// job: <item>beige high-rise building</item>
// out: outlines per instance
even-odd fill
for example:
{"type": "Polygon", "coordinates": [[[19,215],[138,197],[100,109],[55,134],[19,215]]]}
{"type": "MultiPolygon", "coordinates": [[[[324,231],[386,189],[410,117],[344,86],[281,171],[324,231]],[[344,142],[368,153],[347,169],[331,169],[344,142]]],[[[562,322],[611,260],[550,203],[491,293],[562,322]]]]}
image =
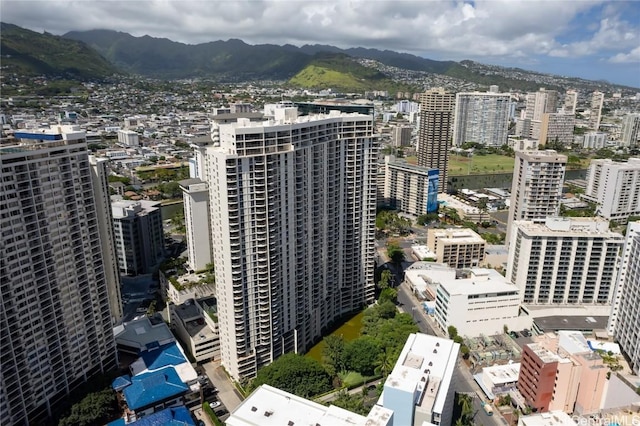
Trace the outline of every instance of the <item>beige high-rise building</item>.
{"type": "Polygon", "coordinates": [[[590,110],[589,127],[590,128],[597,131],[599,129],[601,120],[602,109],[605,95],[602,92],[596,91],[592,93],[590,110]]]}
{"type": "Polygon", "coordinates": [[[489,146],[500,146],[507,143],[509,116],[510,93],[473,92],[471,93],[457,93],[456,98],[454,123],[453,130],[453,146],[460,147],[466,142],[474,142],[489,146]]]}
{"type": "Polygon", "coordinates": [[[577,90],[567,90],[565,94],[564,101],[563,112],[566,114],[571,114],[575,116],[577,104],[578,94],[577,90]]]}
{"type": "Polygon", "coordinates": [[[640,140],[640,114],[631,114],[624,117],[622,129],[621,145],[628,147],[637,147],[640,140]]]}
{"type": "Polygon", "coordinates": [[[417,152],[418,166],[439,169],[439,192],[447,192],[447,173],[449,150],[451,144],[453,116],[455,101],[455,95],[447,92],[442,88],[428,90],[420,96],[420,119],[418,137],[418,147],[417,152]]]}
{"type": "Polygon", "coordinates": [[[215,268],[222,364],[234,379],[254,377],[259,369],[286,352],[305,352],[321,337],[330,323],[374,300],[374,281],[377,139],[374,135],[373,116],[333,112],[327,115],[298,116],[296,108],[275,108],[273,120],[255,123],[245,120],[212,126],[214,144],[206,148],[203,180],[209,188],[209,215],[213,261],[215,268]]]}
{"type": "Polygon", "coordinates": [[[120,283],[113,281],[116,275],[103,252],[108,244],[102,232],[109,211],[99,211],[105,207],[107,195],[93,191],[106,191],[106,182],[97,178],[101,171],[92,169],[88,154],[85,132],[74,126],[56,126],[55,128],[18,131],[14,133],[15,140],[0,146],[0,208],[2,212],[0,219],[0,281],[2,333],[1,354],[0,418],[2,425],[49,424],[53,412],[66,402],[70,393],[97,375],[117,369],[117,358],[112,326],[121,311],[111,313],[111,306],[117,302],[119,295],[109,295],[120,283]]]}
{"type": "Polygon", "coordinates": [[[511,237],[511,223],[516,220],[539,220],[558,215],[567,160],[567,156],[560,154],[553,150],[546,150],[542,151],[520,151],[515,153],[515,163],[513,175],[506,238],[507,245],[511,237]]]}
{"type": "Polygon", "coordinates": [[[625,162],[617,162],[610,159],[595,159],[591,161],[587,174],[587,187],[582,197],[586,200],[597,204],[596,214],[606,219],[620,223],[626,223],[629,217],[640,215],[640,158],[630,158],[625,162]]]}
{"type": "Polygon", "coordinates": [[[557,142],[567,146],[571,145],[574,140],[575,115],[571,114],[557,113],[544,113],[541,124],[539,142],[539,147],[543,147],[548,143],[557,142]]]}

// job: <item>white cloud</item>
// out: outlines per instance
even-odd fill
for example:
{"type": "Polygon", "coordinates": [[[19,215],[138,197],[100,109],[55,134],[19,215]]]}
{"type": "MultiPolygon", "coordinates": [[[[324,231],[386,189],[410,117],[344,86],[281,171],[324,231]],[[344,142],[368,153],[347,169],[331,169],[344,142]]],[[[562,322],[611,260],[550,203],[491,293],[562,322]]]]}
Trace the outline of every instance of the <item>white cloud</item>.
{"type": "MultiPolygon", "coordinates": [[[[640,46],[639,46],[627,53],[619,53],[609,58],[609,62],[616,63],[640,63],[640,46]]],[[[638,73],[640,73],[640,69],[638,69],[638,73]]]]}

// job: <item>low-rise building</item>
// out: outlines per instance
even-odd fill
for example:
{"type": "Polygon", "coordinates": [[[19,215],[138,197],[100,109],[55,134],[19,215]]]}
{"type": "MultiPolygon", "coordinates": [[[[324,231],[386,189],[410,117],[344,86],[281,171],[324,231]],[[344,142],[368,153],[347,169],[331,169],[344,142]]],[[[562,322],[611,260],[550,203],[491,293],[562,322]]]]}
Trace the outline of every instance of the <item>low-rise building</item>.
{"type": "Polygon", "coordinates": [[[408,283],[411,290],[418,298],[422,299],[435,300],[437,288],[442,281],[449,280],[454,280],[456,276],[456,271],[445,264],[436,263],[425,261],[417,261],[404,270],[404,280],[408,283]]]}
{"type": "Polygon", "coordinates": [[[519,316],[520,297],[518,288],[512,284],[498,272],[492,269],[473,268],[468,276],[462,278],[442,280],[437,289],[436,294],[435,321],[445,334],[450,326],[455,326],[461,336],[475,337],[481,334],[490,335],[502,333],[505,326],[515,329],[522,329],[531,327],[531,318],[527,316],[519,316]]]}
{"type": "Polygon", "coordinates": [[[455,371],[457,364],[460,345],[450,340],[419,333],[409,336],[394,368],[385,381],[383,392],[378,402],[382,407],[393,411],[393,425],[419,426],[424,424],[445,425],[452,424],[455,382],[455,371]]]}
{"type": "Polygon", "coordinates": [[[477,267],[484,260],[486,243],[484,239],[471,229],[463,228],[451,228],[447,229],[428,229],[427,245],[431,251],[436,254],[436,262],[445,263],[453,268],[466,268],[477,267]]]}
{"type": "Polygon", "coordinates": [[[220,344],[217,319],[214,313],[209,314],[210,311],[203,309],[203,306],[212,308],[214,305],[215,298],[211,298],[200,301],[191,300],[179,305],[171,305],[171,322],[178,337],[187,345],[187,349],[197,362],[219,359],[220,353],[220,344]]]}
{"type": "Polygon", "coordinates": [[[389,410],[378,406],[374,406],[368,416],[363,416],[333,405],[327,406],[308,400],[265,384],[259,387],[235,409],[225,423],[229,426],[276,426],[287,425],[291,426],[300,425],[361,426],[387,426],[400,425],[393,418],[393,413],[389,410]]]}
{"type": "Polygon", "coordinates": [[[578,425],[571,416],[561,411],[532,414],[519,417],[518,422],[518,426],[567,426],[578,425]]]}
{"type": "Polygon", "coordinates": [[[476,377],[476,380],[489,399],[493,400],[495,398],[500,395],[507,394],[517,388],[516,387],[520,370],[520,363],[510,363],[503,365],[496,365],[488,367],[484,367],[479,375],[479,381],[476,377]]]}

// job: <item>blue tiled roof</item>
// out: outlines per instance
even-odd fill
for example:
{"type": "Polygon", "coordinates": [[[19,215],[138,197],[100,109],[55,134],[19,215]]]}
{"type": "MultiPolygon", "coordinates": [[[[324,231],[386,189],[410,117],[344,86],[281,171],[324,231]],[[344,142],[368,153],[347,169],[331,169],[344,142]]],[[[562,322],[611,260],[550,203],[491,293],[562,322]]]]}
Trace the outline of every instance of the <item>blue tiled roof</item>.
{"type": "Polygon", "coordinates": [[[148,370],[155,370],[170,366],[175,366],[183,363],[187,361],[179,349],[175,342],[173,342],[162,346],[155,350],[143,352],[141,356],[148,370]]]}
{"type": "Polygon", "coordinates": [[[190,415],[189,411],[186,407],[182,406],[180,407],[168,408],[150,415],[144,417],[130,424],[137,426],[185,426],[183,425],[196,426],[190,415]]]}
{"type": "Polygon", "coordinates": [[[124,375],[118,377],[113,381],[111,386],[115,391],[119,391],[131,384],[131,377],[128,375],[124,375]]]}
{"type": "Polygon", "coordinates": [[[187,385],[181,381],[175,369],[170,367],[158,371],[137,375],[132,378],[132,384],[123,390],[123,394],[129,408],[135,410],[166,400],[184,393],[189,389],[187,385]]]}

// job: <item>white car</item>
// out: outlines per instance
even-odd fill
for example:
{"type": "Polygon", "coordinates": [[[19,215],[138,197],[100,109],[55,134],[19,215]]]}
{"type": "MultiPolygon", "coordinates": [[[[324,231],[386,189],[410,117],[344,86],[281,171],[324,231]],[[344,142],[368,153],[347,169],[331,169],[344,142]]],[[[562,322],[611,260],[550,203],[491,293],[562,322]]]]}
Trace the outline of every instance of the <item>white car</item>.
{"type": "Polygon", "coordinates": [[[214,409],[220,406],[221,404],[221,402],[220,401],[216,401],[214,402],[210,402],[209,405],[212,409],[214,409]]]}

